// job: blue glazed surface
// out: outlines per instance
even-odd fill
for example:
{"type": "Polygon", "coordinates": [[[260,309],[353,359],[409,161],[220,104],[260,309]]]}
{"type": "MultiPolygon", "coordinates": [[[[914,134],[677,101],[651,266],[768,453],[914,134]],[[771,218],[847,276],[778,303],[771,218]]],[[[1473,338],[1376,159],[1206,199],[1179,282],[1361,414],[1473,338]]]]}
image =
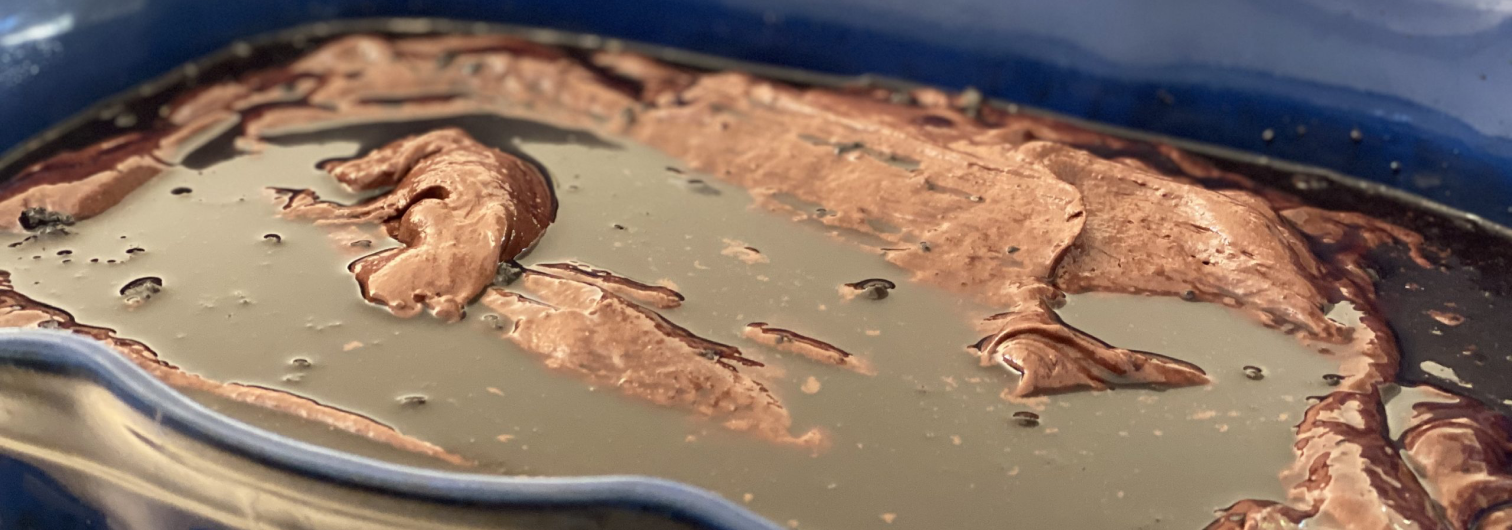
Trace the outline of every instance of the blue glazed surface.
{"type": "MultiPolygon", "coordinates": [[[[299,472],[331,483],[436,502],[492,507],[614,507],[651,511],[704,528],[723,530],[774,530],[779,527],[712,493],[679,483],[647,477],[611,476],[572,478],[519,478],[425,470],[347,454],[283,437],[233,421],[185,397],[99,343],[68,334],[54,332],[0,330],[0,367],[15,366],[81,377],[107,389],[121,401],[183,434],[207,441],[237,455],[275,467],[299,472]]],[[[94,508],[85,505],[39,469],[0,455],[0,528],[31,528],[55,530],[96,527],[107,519],[94,508]],[[15,526],[24,521],[36,521],[40,526],[15,526]]],[[[165,522],[165,530],[183,527],[165,522]]]]}
{"type": "Polygon", "coordinates": [[[0,149],[8,148],[92,103],[242,37],[320,19],[383,16],[431,16],[496,21],[607,35],[742,59],[840,74],[876,73],[950,87],[975,86],[993,96],[1096,121],[1250,151],[1322,167],[1396,186],[1505,224],[1512,224],[1512,13],[1512,3],[1459,0],[1236,0],[1231,2],[1086,0],[1055,2],[1028,0],[649,0],[312,0],[0,0],[0,149]],[[1276,131],[1272,142],[1261,139],[1267,128],[1276,131]],[[1349,139],[1353,129],[1361,130],[1360,142],[1349,139]]]}

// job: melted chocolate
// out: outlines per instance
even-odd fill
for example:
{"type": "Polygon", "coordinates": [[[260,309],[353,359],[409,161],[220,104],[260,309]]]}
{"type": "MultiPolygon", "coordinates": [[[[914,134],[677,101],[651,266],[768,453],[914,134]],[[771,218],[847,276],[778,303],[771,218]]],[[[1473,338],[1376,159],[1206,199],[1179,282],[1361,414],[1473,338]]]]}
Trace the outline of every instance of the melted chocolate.
{"type": "Polygon", "coordinates": [[[329,224],[360,224],[383,223],[403,247],[381,251],[355,261],[350,266],[369,301],[387,306],[396,315],[408,317],[428,308],[443,320],[460,320],[465,305],[494,280],[500,261],[510,261],[540,238],[556,213],[548,182],[530,163],[482,145],[459,129],[444,129],[397,141],[355,160],[327,163],[324,168],[352,192],[394,187],[379,198],[353,207],[320,201],[316,193],[306,190],[294,193],[284,207],[283,216],[329,224]]]}
{"type": "MultiPolygon", "coordinates": [[[[1367,250],[1391,244],[1406,244],[1421,267],[1430,265],[1416,233],[1362,215],[1316,209],[1175,149],[1113,138],[1044,120],[1006,115],[980,105],[980,96],[917,89],[903,105],[874,93],[794,88],[736,73],[695,74],[632,55],[605,52],[579,57],[500,36],[385,39],[360,35],[335,41],[286,68],[254,73],[181,99],[159,125],[34,165],[0,193],[0,218],[18,221],[25,208],[42,207],[83,219],[98,214],[177,160],[179,143],[241,117],[240,146],[254,150],[270,137],[357,120],[410,119],[501,110],[501,104],[528,106],[547,119],[626,135],[683,159],[689,166],[749,189],[765,207],[782,211],[781,195],[821,206],[820,223],[881,239],[885,258],[911,273],[914,280],[965,295],[1005,312],[982,321],[991,334],[974,348],[986,363],[1000,363],[1023,374],[1011,394],[1018,397],[1083,388],[1102,389],[1125,385],[1181,386],[1207,383],[1204,369],[1163,355],[1114,347],[1058,321],[1052,309],[1065,293],[1116,292],[1166,296],[1230,305],[1309,344],[1329,347],[1341,365],[1340,386],[1311,406],[1297,432],[1296,465],[1282,473],[1293,489],[1287,504],[1242,500],[1220,515],[1213,528],[1288,524],[1438,527],[1441,509],[1457,527],[1505,515],[1486,512],[1509,499],[1500,477],[1487,471],[1466,479],[1466,460],[1491,470],[1504,456],[1505,428],[1473,423],[1474,412],[1439,412],[1455,420],[1424,419],[1403,441],[1428,466],[1419,481],[1386,437],[1378,385],[1395,378],[1401,358],[1361,260],[1367,250]],[[1329,317],[1338,305],[1358,311],[1358,326],[1329,317]],[[1475,454],[1455,467],[1443,454],[1475,454]]],[[[328,169],[358,190],[394,183],[398,188],[369,204],[346,208],[316,201],[311,192],[295,193],[285,213],[333,222],[386,222],[405,247],[363,258],[352,266],[368,297],[403,316],[430,306],[441,318],[458,319],[464,304],[493,280],[499,260],[512,258],[539,237],[554,215],[545,180],[528,164],[477,145],[459,132],[441,130],[400,142],[328,169]]],[[[505,336],[555,366],[653,402],[685,408],[772,440],[813,446],[824,440],[817,430],[794,437],[788,412],[764,386],[741,371],[759,366],[730,346],[703,339],[610,291],[593,283],[533,272],[520,285],[540,300],[496,289],[485,292],[483,303],[516,321],[505,336]]],[[[233,393],[240,399],[288,411],[321,410],[324,422],[354,424],[337,412],[233,393]]],[[[768,259],[756,249],[731,241],[730,253],[754,265],[768,259]]]]}

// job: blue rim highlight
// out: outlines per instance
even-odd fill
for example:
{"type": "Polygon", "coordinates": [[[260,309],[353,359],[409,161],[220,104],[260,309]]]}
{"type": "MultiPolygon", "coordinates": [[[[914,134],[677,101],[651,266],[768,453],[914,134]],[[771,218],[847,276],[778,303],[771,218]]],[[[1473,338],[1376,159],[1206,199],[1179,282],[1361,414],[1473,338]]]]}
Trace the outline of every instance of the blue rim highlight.
{"type": "Polygon", "coordinates": [[[505,508],[558,508],[591,507],[642,510],[701,527],[722,530],[780,530],[778,526],[711,492],[678,482],[641,476],[604,476],[553,478],[522,478],[430,470],[394,464],[337,451],[298,441],[238,422],[189,399],[101,344],[63,332],[0,329],[0,365],[8,365],[84,378],[110,391],[125,403],[148,417],[161,416],[163,423],[184,434],[261,463],[335,484],[367,489],[391,495],[441,503],[460,503],[505,508]]]}

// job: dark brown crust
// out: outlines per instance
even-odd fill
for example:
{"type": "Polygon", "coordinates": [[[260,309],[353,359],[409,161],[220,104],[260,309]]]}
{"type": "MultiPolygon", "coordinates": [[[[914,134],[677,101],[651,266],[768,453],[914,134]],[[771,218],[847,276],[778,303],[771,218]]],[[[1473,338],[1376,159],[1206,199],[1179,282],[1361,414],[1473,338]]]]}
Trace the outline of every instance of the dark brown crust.
{"type": "Polygon", "coordinates": [[[753,341],[778,350],[802,356],[814,361],[839,367],[866,375],[875,375],[875,369],[865,360],[829,343],[796,332],[788,329],[773,327],[763,322],[749,323],[744,329],[743,335],[753,341]]]}

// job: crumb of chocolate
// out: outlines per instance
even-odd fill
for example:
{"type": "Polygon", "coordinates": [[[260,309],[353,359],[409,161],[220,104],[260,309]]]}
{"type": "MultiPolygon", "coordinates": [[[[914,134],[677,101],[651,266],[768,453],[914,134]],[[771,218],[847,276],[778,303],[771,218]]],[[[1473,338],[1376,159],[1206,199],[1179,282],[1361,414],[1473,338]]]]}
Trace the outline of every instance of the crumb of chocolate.
{"type": "Polygon", "coordinates": [[[163,281],[160,277],[150,276],[135,279],[129,282],[119,290],[119,294],[124,297],[126,303],[133,306],[138,305],[150,299],[163,290],[163,281]]]}
{"type": "Polygon", "coordinates": [[[266,241],[272,243],[277,244],[282,242],[282,236],[278,234],[274,233],[264,234],[263,239],[266,241]]]}
{"type": "Polygon", "coordinates": [[[75,224],[75,217],[65,213],[53,211],[39,207],[31,207],[23,210],[19,217],[20,226],[26,231],[45,234],[50,233],[66,233],[66,227],[75,224]]]}
{"type": "Polygon", "coordinates": [[[1428,310],[1426,313],[1435,320],[1447,326],[1453,327],[1458,326],[1464,323],[1465,317],[1457,313],[1438,310],[1428,310]]]}
{"type": "Polygon", "coordinates": [[[494,279],[493,284],[497,286],[506,286],[512,284],[524,274],[525,268],[518,263],[512,260],[506,260],[498,263],[494,279]]]}
{"type": "Polygon", "coordinates": [[[188,187],[176,187],[171,190],[171,194],[176,195],[184,195],[192,193],[192,189],[188,187]]]}
{"type": "Polygon", "coordinates": [[[812,395],[817,393],[821,390],[822,386],[821,382],[816,378],[810,375],[801,386],[800,389],[803,393],[812,395]]]}
{"type": "Polygon", "coordinates": [[[481,320],[491,328],[497,330],[502,330],[505,326],[503,318],[497,314],[486,314],[481,317],[481,320]]]}
{"type": "Polygon", "coordinates": [[[896,288],[896,284],[889,280],[878,278],[873,278],[845,284],[846,287],[854,291],[858,294],[872,300],[879,300],[887,298],[889,291],[896,288]]]}
{"type": "Polygon", "coordinates": [[[1251,380],[1260,380],[1264,378],[1264,372],[1260,367],[1251,365],[1243,366],[1243,371],[1246,377],[1251,380]]]}

